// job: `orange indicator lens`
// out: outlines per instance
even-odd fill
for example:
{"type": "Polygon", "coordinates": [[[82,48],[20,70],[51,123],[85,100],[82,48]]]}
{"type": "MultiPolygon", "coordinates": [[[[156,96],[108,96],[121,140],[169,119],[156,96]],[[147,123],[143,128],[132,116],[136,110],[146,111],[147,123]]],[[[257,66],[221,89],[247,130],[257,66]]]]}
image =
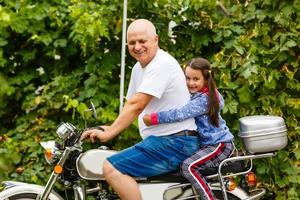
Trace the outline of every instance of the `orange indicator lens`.
{"type": "Polygon", "coordinates": [[[249,186],[255,186],[257,183],[257,179],[256,175],[252,172],[249,172],[247,176],[248,187],[249,186]]]}
{"type": "Polygon", "coordinates": [[[57,164],[54,168],[54,172],[57,174],[61,174],[63,170],[62,166],[58,165],[57,164]]]}
{"type": "Polygon", "coordinates": [[[236,184],[236,183],[232,177],[229,177],[226,182],[226,186],[228,191],[231,191],[235,189],[237,185],[236,184]]]}
{"type": "Polygon", "coordinates": [[[51,159],[53,155],[52,152],[52,150],[51,149],[47,149],[45,152],[45,154],[46,158],[51,159]]]}

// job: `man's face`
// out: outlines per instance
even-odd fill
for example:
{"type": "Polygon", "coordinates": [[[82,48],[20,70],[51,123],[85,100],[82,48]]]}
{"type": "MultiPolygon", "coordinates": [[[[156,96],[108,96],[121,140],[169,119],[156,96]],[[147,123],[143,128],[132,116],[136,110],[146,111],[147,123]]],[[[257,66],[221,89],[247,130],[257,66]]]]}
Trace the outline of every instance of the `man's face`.
{"type": "Polygon", "coordinates": [[[149,34],[146,29],[142,30],[133,30],[129,32],[127,36],[128,48],[130,55],[134,58],[139,62],[140,62],[141,66],[144,67],[153,59],[158,49],[158,36],[149,34]]]}

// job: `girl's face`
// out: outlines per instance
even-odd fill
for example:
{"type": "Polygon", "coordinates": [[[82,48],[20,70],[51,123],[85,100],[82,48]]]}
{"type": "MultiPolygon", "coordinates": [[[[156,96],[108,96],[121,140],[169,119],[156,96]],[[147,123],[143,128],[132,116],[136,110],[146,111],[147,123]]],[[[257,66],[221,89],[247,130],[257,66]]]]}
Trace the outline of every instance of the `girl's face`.
{"type": "Polygon", "coordinates": [[[190,67],[186,67],[185,72],[186,80],[188,88],[190,92],[191,93],[195,93],[200,91],[203,87],[207,85],[207,81],[205,80],[201,70],[193,69],[190,67]]]}

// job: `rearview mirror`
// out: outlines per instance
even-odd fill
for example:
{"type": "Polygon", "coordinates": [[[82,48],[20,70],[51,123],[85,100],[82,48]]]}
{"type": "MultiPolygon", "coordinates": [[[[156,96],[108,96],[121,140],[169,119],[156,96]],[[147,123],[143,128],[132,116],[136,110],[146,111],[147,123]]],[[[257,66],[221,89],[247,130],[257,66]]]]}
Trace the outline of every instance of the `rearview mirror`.
{"type": "Polygon", "coordinates": [[[97,119],[97,113],[94,105],[93,102],[90,102],[90,105],[88,109],[84,111],[88,111],[87,112],[89,111],[93,113],[92,114],[95,119],[97,119]]]}

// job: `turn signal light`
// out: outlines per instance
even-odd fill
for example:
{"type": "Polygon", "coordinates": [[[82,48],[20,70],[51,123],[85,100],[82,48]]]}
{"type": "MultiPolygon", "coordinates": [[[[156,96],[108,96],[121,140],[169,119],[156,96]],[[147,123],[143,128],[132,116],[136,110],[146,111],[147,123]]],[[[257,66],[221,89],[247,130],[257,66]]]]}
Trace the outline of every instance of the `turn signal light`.
{"type": "Polygon", "coordinates": [[[228,191],[230,191],[234,190],[237,186],[237,185],[233,178],[232,177],[228,177],[230,178],[227,178],[225,183],[227,184],[225,184],[228,191]]]}
{"type": "Polygon", "coordinates": [[[57,164],[54,168],[54,172],[57,174],[61,174],[63,170],[62,166],[58,165],[57,164]]]}
{"type": "Polygon", "coordinates": [[[51,149],[47,149],[45,152],[45,157],[46,155],[49,159],[52,155],[52,150],[51,149]]]}
{"type": "Polygon", "coordinates": [[[54,155],[53,150],[51,149],[46,149],[44,154],[47,161],[49,161],[51,163],[53,161],[54,155]]]}
{"type": "Polygon", "coordinates": [[[256,186],[257,184],[257,178],[254,172],[249,172],[246,177],[246,179],[249,187],[250,186],[253,187],[251,186],[256,186]]]}

